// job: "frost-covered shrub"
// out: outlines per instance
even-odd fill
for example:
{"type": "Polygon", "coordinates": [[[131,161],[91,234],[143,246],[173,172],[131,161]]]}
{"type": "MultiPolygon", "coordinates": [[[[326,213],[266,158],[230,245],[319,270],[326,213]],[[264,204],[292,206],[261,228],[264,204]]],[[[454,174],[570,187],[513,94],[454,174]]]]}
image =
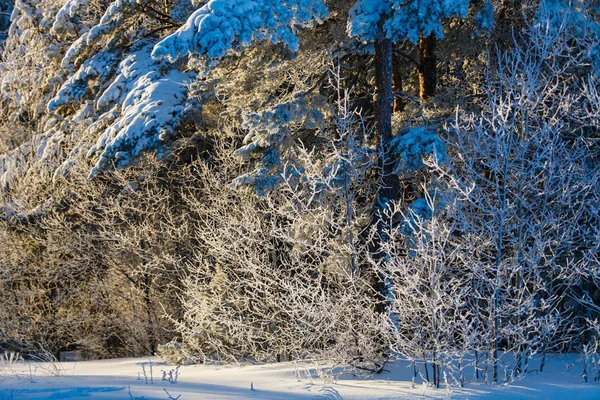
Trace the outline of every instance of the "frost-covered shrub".
{"type": "Polygon", "coordinates": [[[456,202],[448,203],[445,208],[437,206],[433,195],[412,203],[407,210],[392,210],[396,214],[401,215],[405,222],[387,230],[390,240],[382,244],[389,261],[378,266],[391,287],[389,317],[386,322],[390,333],[393,352],[417,365],[421,365],[421,375],[438,387],[445,380],[457,382],[462,380],[466,365],[460,361],[475,345],[474,341],[479,333],[478,320],[472,313],[476,296],[470,282],[476,271],[469,269],[477,267],[468,263],[468,256],[472,249],[467,241],[455,238],[455,231],[460,228],[460,221],[453,215],[462,211],[456,202]]]}
{"type": "Polygon", "coordinates": [[[184,281],[183,304],[185,313],[175,324],[185,346],[199,362],[215,359],[232,360],[251,358],[267,361],[295,358],[305,359],[326,358],[345,362],[376,361],[385,357],[387,346],[380,315],[376,310],[377,298],[370,284],[370,271],[359,266],[364,247],[359,238],[359,233],[368,221],[368,214],[358,198],[370,190],[364,176],[369,164],[353,141],[353,134],[345,131],[343,139],[323,148],[322,155],[297,148],[297,157],[293,172],[282,171],[278,187],[257,197],[253,189],[234,190],[225,184],[238,174],[243,167],[240,159],[222,155],[216,162],[217,170],[208,166],[199,170],[198,179],[192,182],[186,200],[187,206],[201,223],[193,233],[198,245],[195,251],[196,259],[184,281]],[[355,160],[354,170],[345,160],[355,160]]]}
{"type": "Polygon", "coordinates": [[[479,346],[492,352],[493,381],[498,377],[499,351],[511,350],[517,354],[516,361],[509,362],[507,380],[525,372],[530,356],[579,342],[579,338],[570,336],[572,323],[585,331],[589,329],[578,314],[592,312],[594,301],[581,294],[598,285],[597,260],[598,193],[597,152],[591,142],[589,123],[599,119],[599,96],[591,67],[580,78],[571,74],[572,69],[590,62],[589,51],[599,42],[593,28],[595,23],[566,4],[557,14],[555,8],[541,7],[523,36],[515,41],[515,48],[497,53],[497,63],[491,71],[485,89],[487,97],[480,112],[459,112],[451,128],[449,154],[455,153],[455,177],[451,187],[459,188],[469,206],[464,211],[461,235],[477,241],[474,263],[480,272],[473,282],[480,297],[482,332],[487,332],[479,346]],[[569,298],[582,299],[579,311],[569,302],[569,298]]]}
{"type": "Polygon", "coordinates": [[[194,363],[193,358],[187,353],[189,352],[185,350],[185,346],[180,343],[173,341],[157,346],[157,355],[171,365],[189,365],[194,363]]]}
{"type": "MultiPolygon", "coordinates": [[[[42,346],[53,353],[76,346],[89,357],[130,356],[152,354],[157,344],[171,339],[170,324],[162,308],[178,314],[177,286],[185,263],[187,240],[183,210],[170,205],[175,193],[159,188],[152,164],[145,164],[145,170],[129,170],[127,174],[114,174],[111,179],[89,182],[87,178],[88,165],[75,165],[69,179],[52,185],[52,178],[42,166],[34,170],[31,166],[27,173],[10,192],[21,201],[14,205],[14,211],[0,214],[0,239],[4,245],[0,247],[0,282],[6,295],[0,297],[0,310],[11,310],[0,320],[0,343],[13,343],[16,348],[36,353],[42,346]],[[48,199],[37,208],[33,206],[41,199],[48,199]]],[[[180,184],[170,188],[176,191],[180,184]]]]}
{"type": "Polygon", "coordinates": [[[594,297],[599,282],[597,254],[599,189],[597,131],[589,128],[589,123],[598,119],[598,93],[589,53],[598,44],[593,22],[569,7],[548,9],[541,7],[522,36],[514,40],[513,48],[496,52],[488,74],[484,101],[459,110],[447,125],[443,144],[439,137],[421,137],[425,130],[416,130],[394,140],[406,160],[416,160],[421,173],[413,176],[412,185],[420,185],[421,196],[407,205],[398,202],[388,214],[387,233],[389,240],[382,243],[386,258],[375,265],[390,286],[388,327],[392,333],[391,343],[395,351],[419,365],[430,364],[428,379],[438,385],[443,374],[451,381],[464,382],[465,361],[471,359],[483,377],[493,382],[510,381],[534,369],[544,370],[544,353],[572,349],[588,353],[588,373],[593,375],[592,366],[596,357],[598,296],[594,297]],[[421,157],[440,147],[448,149],[445,157],[421,157]],[[531,356],[541,353],[541,365],[531,366],[531,356]],[[581,76],[573,76],[571,70],[587,64],[581,76]],[[435,163],[436,158],[447,159],[445,164],[435,163]]]}

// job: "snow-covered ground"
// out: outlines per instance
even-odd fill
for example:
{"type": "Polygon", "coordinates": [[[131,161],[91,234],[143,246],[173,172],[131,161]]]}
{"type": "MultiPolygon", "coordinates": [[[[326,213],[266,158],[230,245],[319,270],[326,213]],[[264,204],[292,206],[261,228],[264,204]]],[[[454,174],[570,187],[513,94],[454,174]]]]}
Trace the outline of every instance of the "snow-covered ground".
{"type": "Polygon", "coordinates": [[[481,384],[467,384],[465,389],[434,389],[421,384],[412,385],[410,379],[412,370],[406,363],[399,363],[388,368],[389,372],[366,379],[357,378],[350,375],[335,378],[323,367],[295,362],[264,365],[235,366],[231,365],[198,365],[181,367],[175,384],[162,380],[163,373],[175,372],[173,367],[167,365],[156,358],[121,359],[54,364],[22,362],[0,365],[0,400],[57,399],[126,399],[166,400],[170,398],[182,400],[239,399],[445,399],[558,399],[562,400],[585,399],[600,399],[600,383],[581,384],[582,366],[575,355],[556,355],[549,358],[546,370],[541,374],[532,374],[507,386],[492,386],[481,384]]]}

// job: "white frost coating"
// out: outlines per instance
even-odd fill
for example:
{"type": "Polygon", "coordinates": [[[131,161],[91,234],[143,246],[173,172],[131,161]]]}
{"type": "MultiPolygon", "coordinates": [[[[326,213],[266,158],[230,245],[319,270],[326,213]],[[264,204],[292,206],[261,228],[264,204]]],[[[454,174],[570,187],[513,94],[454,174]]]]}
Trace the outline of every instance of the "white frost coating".
{"type": "Polygon", "coordinates": [[[54,127],[43,134],[33,136],[31,140],[3,154],[0,154],[0,192],[10,188],[11,184],[18,178],[27,167],[26,162],[32,158],[38,160],[47,161],[58,152],[60,144],[64,138],[63,133],[58,127],[54,127]]]}
{"type": "Polygon", "coordinates": [[[390,147],[389,151],[393,157],[399,159],[399,167],[415,171],[421,170],[425,168],[425,164],[423,162],[423,158],[428,157],[433,157],[439,163],[446,161],[446,145],[437,134],[423,127],[412,127],[395,138],[390,143],[390,147]]]}
{"type": "Polygon", "coordinates": [[[348,32],[351,37],[357,37],[363,41],[373,41],[377,38],[379,30],[378,25],[380,20],[386,16],[391,14],[391,6],[390,1],[384,0],[359,0],[351,9],[349,13],[348,24],[348,32]]]}
{"type": "Polygon", "coordinates": [[[197,7],[197,5],[192,4],[192,0],[175,0],[170,10],[170,15],[173,20],[181,24],[185,23],[190,16],[197,7]]]}
{"type": "Polygon", "coordinates": [[[297,27],[308,27],[327,18],[329,13],[323,1],[318,0],[212,0],[191,15],[186,24],[157,44],[153,52],[153,57],[157,59],[167,59],[171,61],[190,55],[205,56],[213,60],[218,60],[227,55],[230,50],[248,46],[254,42],[268,40],[274,43],[283,43],[293,50],[297,50],[299,40],[296,34],[297,27]]]}
{"type": "Polygon", "coordinates": [[[469,0],[359,0],[349,12],[348,32],[351,36],[356,37],[363,41],[373,41],[376,37],[379,30],[378,24],[383,21],[383,30],[388,38],[396,40],[407,39],[416,44],[421,34],[426,37],[432,34],[440,38],[444,36],[442,22],[443,18],[456,17],[465,18],[468,12],[469,0]]]}
{"type": "Polygon", "coordinates": [[[80,9],[88,5],[88,0],[68,0],[61,8],[57,13],[55,17],[52,25],[51,32],[54,33],[65,31],[69,31],[74,29],[74,25],[69,21],[76,16],[80,9]]]}
{"type": "Polygon", "coordinates": [[[84,52],[87,48],[98,40],[103,36],[111,32],[123,24],[125,12],[139,5],[145,4],[150,0],[116,0],[111,3],[100,20],[98,24],[94,26],[75,41],[66,52],[61,64],[65,68],[73,64],[76,58],[84,52]]]}
{"type": "Polygon", "coordinates": [[[110,76],[114,70],[116,62],[118,59],[118,53],[111,51],[103,51],[85,61],[78,71],[65,82],[57,94],[48,104],[48,111],[54,111],[63,106],[78,101],[82,100],[84,96],[88,93],[91,88],[89,86],[90,82],[97,78],[104,80],[110,76]]]}
{"type": "Polygon", "coordinates": [[[96,143],[88,152],[88,158],[103,148],[99,160],[89,176],[94,175],[103,169],[110,168],[112,162],[117,169],[129,165],[132,159],[143,152],[164,147],[167,140],[179,123],[188,103],[188,89],[186,84],[195,79],[195,74],[181,72],[175,69],[164,74],[160,72],[159,65],[150,56],[153,45],[148,45],[133,53],[121,62],[115,80],[98,101],[98,107],[105,108],[114,105],[106,114],[115,115],[120,110],[118,116],[99,138],[96,143]]]}

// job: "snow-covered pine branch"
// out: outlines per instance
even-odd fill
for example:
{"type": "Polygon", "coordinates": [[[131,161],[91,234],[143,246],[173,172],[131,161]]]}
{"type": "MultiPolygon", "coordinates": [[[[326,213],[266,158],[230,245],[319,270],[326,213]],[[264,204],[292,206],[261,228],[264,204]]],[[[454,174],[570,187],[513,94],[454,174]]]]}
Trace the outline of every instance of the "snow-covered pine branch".
{"type": "Polygon", "coordinates": [[[152,54],[155,59],[167,59],[173,62],[183,57],[192,56],[207,57],[207,67],[210,68],[216,62],[232,52],[261,41],[269,41],[273,43],[282,43],[297,52],[299,40],[295,32],[300,28],[308,28],[328,17],[329,13],[322,0],[257,0],[242,2],[234,0],[210,0],[191,15],[185,25],[172,34],[161,40],[156,46],[152,54]]]}

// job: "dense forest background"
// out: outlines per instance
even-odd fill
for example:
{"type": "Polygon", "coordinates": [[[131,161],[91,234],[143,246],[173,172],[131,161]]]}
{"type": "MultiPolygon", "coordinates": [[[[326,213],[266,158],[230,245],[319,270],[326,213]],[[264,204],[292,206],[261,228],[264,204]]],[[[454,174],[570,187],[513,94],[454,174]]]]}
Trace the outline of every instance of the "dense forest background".
{"type": "Polygon", "coordinates": [[[48,358],[73,349],[90,358],[159,354],[176,363],[248,359],[264,361],[325,358],[375,372],[396,356],[427,365],[427,379],[438,386],[444,373],[460,383],[466,363],[474,363],[483,380],[509,379],[545,365],[528,366],[531,355],[572,351],[583,353],[587,378],[599,377],[600,305],[600,93],[600,3],[580,0],[254,0],[18,0],[0,5],[2,49],[0,69],[0,348],[48,358]]]}

